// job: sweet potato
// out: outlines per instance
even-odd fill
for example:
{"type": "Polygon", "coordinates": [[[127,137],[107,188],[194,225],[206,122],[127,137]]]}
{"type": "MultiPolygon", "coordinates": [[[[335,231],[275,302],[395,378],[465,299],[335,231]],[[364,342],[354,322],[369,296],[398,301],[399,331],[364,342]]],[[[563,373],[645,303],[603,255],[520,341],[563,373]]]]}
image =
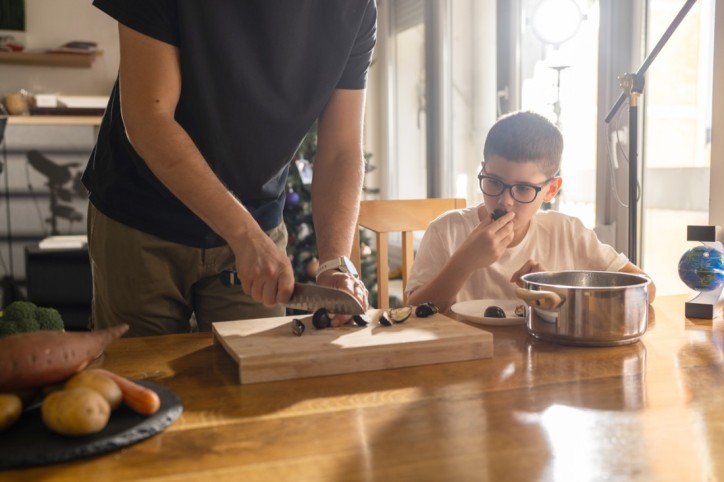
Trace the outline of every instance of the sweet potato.
{"type": "Polygon", "coordinates": [[[0,339],[0,391],[14,391],[26,388],[38,387],[64,380],[82,369],[103,352],[107,345],[127,331],[129,325],[125,324],[106,329],[92,332],[72,332],[40,331],[8,336],[0,339]]]}
{"type": "Polygon", "coordinates": [[[133,410],[143,415],[153,415],[160,407],[160,400],[157,394],[152,390],[135,383],[127,378],[104,369],[93,369],[88,372],[97,372],[105,375],[112,379],[120,388],[123,395],[123,402],[133,410]]]}

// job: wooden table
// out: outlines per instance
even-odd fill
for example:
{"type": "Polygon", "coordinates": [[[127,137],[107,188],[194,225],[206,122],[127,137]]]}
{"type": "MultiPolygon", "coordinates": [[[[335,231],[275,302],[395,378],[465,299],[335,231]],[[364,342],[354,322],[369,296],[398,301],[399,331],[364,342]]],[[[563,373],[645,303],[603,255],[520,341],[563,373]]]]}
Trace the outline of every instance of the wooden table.
{"type": "Polygon", "coordinates": [[[290,381],[239,386],[234,362],[208,333],[122,340],[112,343],[103,362],[105,367],[133,378],[148,378],[178,394],[186,405],[183,416],[164,432],[128,448],[90,459],[30,469],[0,472],[2,481],[154,480],[335,481],[430,481],[638,480],[705,481],[724,480],[724,325],[722,320],[688,320],[683,317],[684,296],[657,298],[652,311],[652,323],[642,341],[633,345],[607,348],[575,348],[540,342],[529,337],[522,326],[491,328],[496,340],[493,359],[290,381]]]}

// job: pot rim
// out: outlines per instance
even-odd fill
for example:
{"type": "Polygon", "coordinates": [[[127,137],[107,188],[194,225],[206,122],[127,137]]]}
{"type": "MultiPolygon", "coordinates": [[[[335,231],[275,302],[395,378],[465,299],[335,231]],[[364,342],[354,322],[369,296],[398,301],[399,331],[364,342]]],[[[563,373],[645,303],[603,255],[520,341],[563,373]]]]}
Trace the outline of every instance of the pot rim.
{"type": "Polygon", "coordinates": [[[651,279],[641,274],[616,271],[577,270],[576,270],[563,270],[559,271],[545,271],[529,273],[521,276],[521,280],[526,283],[547,288],[570,289],[610,290],[633,288],[643,287],[652,283],[651,279]],[[638,280],[638,283],[624,285],[610,286],[580,286],[558,283],[554,280],[550,281],[546,281],[530,280],[537,276],[546,275],[552,277],[559,275],[580,274],[578,273],[597,274],[605,273],[605,276],[613,276],[638,280]]]}

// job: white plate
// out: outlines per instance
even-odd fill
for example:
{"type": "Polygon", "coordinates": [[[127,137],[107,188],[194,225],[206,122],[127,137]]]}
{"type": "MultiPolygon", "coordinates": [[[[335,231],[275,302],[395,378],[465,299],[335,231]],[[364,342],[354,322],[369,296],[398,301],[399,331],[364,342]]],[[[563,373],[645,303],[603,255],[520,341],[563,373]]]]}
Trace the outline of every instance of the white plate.
{"type": "Polygon", "coordinates": [[[525,316],[515,316],[515,308],[520,305],[526,305],[522,300],[484,299],[481,300],[473,300],[456,303],[450,308],[453,312],[459,315],[466,320],[471,322],[489,325],[516,325],[525,323],[525,316]],[[506,318],[484,317],[484,311],[491,306],[496,306],[502,308],[506,315],[506,318]]]}

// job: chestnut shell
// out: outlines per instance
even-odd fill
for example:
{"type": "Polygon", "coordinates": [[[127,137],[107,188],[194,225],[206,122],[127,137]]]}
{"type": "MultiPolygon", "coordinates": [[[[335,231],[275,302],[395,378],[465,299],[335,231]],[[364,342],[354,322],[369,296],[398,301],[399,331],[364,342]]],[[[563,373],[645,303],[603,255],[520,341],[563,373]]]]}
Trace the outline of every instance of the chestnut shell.
{"type": "Polygon", "coordinates": [[[507,317],[503,309],[497,306],[490,306],[486,308],[484,313],[484,317],[493,318],[503,318],[507,317]]]}
{"type": "Polygon", "coordinates": [[[380,316],[378,321],[380,325],[387,327],[392,326],[393,323],[387,317],[388,314],[385,310],[380,316]]]}
{"type": "Polygon", "coordinates": [[[501,209],[495,209],[491,214],[492,219],[495,220],[496,220],[508,213],[505,210],[501,209]]]}
{"type": "Polygon", "coordinates": [[[360,315],[354,315],[353,317],[353,321],[355,325],[363,327],[368,325],[370,320],[368,315],[364,314],[360,315]]]}
{"type": "Polygon", "coordinates": [[[331,318],[327,309],[325,308],[320,308],[313,313],[312,320],[313,325],[317,329],[323,329],[331,327],[331,318]]]}
{"type": "Polygon", "coordinates": [[[439,310],[432,302],[426,302],[419,305],[415,308],[415,316],[421,318],[429,317],[439,312],[439,310]]]}
{"type": "Polygon", "coordinates": [[[298,336],[302,336],[306,328],[303,322],[299,319],[293,319],[292,322],[292,331],[294,335],[298,336]]]}

